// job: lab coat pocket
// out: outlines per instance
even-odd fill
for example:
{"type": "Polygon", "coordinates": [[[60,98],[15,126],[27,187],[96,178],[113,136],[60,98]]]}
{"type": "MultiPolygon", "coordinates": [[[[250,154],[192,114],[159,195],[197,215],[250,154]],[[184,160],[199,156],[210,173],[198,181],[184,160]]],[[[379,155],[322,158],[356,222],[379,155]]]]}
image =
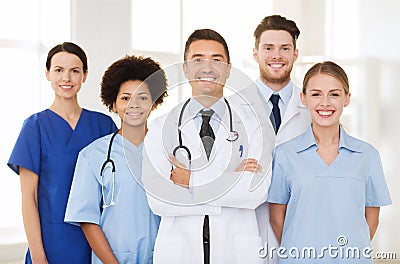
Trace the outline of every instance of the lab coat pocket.
{"type": "Polygon", "coordinates": [[[134,252],[113,252],[114,255],[117,259],[119,264],[125,264],[136,263],[136,256],[134,252]]]}
{"type": "Polygon", "coordinates": [[[262,239],[260,236],[240,235],[236,235],[235,240],[236,263],[251,263],[255,264],[259,263],[263,263],[263,259],[259,257],[258,252],[259,249],[262,245],[262,239]]]}

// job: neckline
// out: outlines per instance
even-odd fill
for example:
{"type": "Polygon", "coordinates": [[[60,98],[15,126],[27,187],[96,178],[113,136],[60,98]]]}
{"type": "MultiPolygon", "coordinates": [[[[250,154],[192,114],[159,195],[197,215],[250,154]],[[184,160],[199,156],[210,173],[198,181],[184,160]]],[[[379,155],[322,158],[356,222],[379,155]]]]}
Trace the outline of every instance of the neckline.
{"type": "Polygon", "coordinates": [[[84,112],[86,112],[86,111],[83,107],[82,110],[76,123],[74,129],[67,120],[57,113],[49,108],[47,110],[52,113],[56,116],[60,118],[62,120],[63,120],[66,125],[73,131],[75,131],[79,125],[80,121],[82,118],[84,112]]]}

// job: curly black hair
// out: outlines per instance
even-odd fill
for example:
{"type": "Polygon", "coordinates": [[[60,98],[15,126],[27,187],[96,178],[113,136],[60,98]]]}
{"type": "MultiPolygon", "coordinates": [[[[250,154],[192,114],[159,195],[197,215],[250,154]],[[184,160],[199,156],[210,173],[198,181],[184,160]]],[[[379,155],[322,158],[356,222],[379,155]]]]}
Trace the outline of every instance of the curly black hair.
{"type": "Polygon", "coordinates": [[[153,104],[155,108],[162,103],[167,95],[167,79],[164,70],[160,67],[159,63],[148,57],[146,58],[141,56],[127,55],[110,65],[105,72],[102,78],[101,87],[101,92],[100,96],[103,103],[111,112],[113,110],[113,106],[116,101],[118,93],[119,93],[121,84],[128,81],[133,81],[137,80],[145,82],[148,86],[151,94],[153,104]]]}

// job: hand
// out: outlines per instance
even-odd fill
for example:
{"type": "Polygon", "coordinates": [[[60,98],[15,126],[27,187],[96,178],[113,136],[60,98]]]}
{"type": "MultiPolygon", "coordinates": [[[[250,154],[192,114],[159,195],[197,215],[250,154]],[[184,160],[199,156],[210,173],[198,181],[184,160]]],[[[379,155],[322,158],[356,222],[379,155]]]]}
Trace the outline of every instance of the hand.
{"type": "Polygon", "coordinates": [[[248,158],[243,160],[242,161],[236,169],[235,172],[237,172],[246,171],[255,173],[262,172],[262,167],[259,165],[257,160],[252,158],[248,158]]]}
{"type": "Polygon", "coordinates": [[[180,163],[176,158],[176,157],[171,154],[168,155],[170,161],[175,168],[171,170],[171,173],[170,178],[174,183],[183,187],[187,188],[189,187],[190,175],[190,171],[186,168],[184,164],[180,163]]]}

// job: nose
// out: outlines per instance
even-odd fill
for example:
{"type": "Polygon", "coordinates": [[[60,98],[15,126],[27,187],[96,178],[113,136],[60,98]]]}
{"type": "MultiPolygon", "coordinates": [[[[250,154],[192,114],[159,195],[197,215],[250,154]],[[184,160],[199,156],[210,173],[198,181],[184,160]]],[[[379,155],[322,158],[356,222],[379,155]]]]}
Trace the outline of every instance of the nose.
{"type": "Polygon", "coordinates": [[[321,105],[324,106],[329,106],[331,104],[329,96],[322,96],[321,101],[321,105]]]}
{"type": "Polygon", "coordinates": [[[64,71],[64,72],[62,76],[62,80],[66,82],[68,82],[70,79],[70,75],[69,71],[64,71]]]}
{"type": "Polygon", "coordinates": [[[128,105],[129,108],[139,108],[139,104],[138,102],[139,100],[135,98],[131,98],[128,105]]]}
{"type": "Polygon", "coordinates": [[[282,57],[281,53],[281,49],[277,48],[276,48],[272,50],[272,57],[275,58],[280,58],[282,57]]]}
{"type": "Polygon", "coordinates": [[[213,64],[212,60],[207,59],[207,60],[202,61],[202,72],[209,73],[213,71],[213,64]]]}

